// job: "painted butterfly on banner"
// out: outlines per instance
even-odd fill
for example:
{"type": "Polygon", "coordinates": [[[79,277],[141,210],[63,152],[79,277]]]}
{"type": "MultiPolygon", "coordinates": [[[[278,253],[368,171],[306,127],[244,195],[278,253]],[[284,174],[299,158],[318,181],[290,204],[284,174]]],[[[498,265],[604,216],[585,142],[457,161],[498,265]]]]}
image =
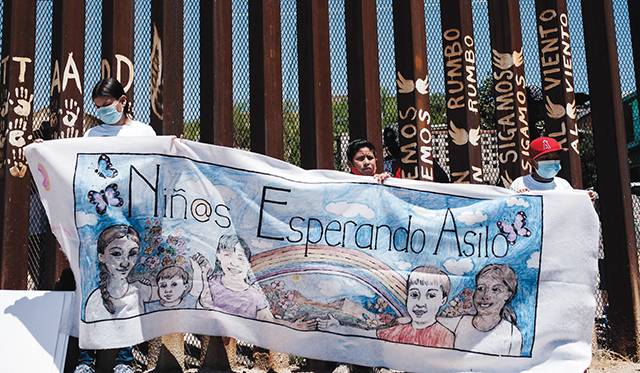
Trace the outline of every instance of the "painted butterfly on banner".
{"type": "Polygon", "coordinates": [[[112,178],[117,177],[118,173],[117,169],[113,168],[110,159],[106,154],[101,154],[98,160],[98,165],[95,171],[100,177],[105,178],[112,178]]]}
{"type": "Polygon", "coordinates": [[[118,187],[116,183],[112,183],[103,190],[99,192],[91,190],[88,193],[89,202],[96,205],[96,212],[101,215],[105,214],[108,206],[118,207],[122,206],[124,202],[123,199],[119,197],[119,193],[117,190],[118,187]]]}
{"type": "Polygon", "coordinates": [[[525,237],[531,236],[531,231],[525,227],[527,218],[524,211],[519,211],[514,218],[514,222],[510,225],[508,222],[498,221],[497,225],[502,234],[506,234],[506,236],[508,243],[514,245],[518,236],[525,237]]]}

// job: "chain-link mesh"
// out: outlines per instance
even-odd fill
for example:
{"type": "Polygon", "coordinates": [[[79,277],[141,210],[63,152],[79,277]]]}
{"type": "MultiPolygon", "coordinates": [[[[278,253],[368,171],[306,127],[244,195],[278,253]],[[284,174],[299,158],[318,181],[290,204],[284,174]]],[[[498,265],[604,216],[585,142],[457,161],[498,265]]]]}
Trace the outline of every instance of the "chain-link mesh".
{"type": "Polygon", "coordinates": [[[393,4],[392,0],[377,0],[378,57],[379,59],[380,99],[382,126],[383,130],[389,125],[398,121],[398,114],[396,82],[395,53],[395,39],[393,25],[393,4]]]}
{"type": "Polygon", "coordinates": [[[332,117],[332,128],[334,139],[334,169],[339,170],[348,170],[344,161],[346,158],[346,144],[348,144],[349,122],[348,91],[346,48],[345,7],[345,0],[329,0],[328,6],[329,16],[330,70],[331,68],[331,95],[332,117]]]}
{"type": "MultiPolygon", "coordinates": [[[[36,11],[36,27],[34,71],[34,85],[32,109],[33,113],[33,123],[34,138],[50,139],[49,112],[49,91],[51,75],[51,57],[53,6],[52,0],[37,2],[36,11]]],[[[29,205],[29,236],[28,243],[27,286],[28,290],[39,290],[43,288],[44,253],[47,245],[47,238],[48,224],[46,214],[39,197],[37,189],[32,178],[30,182],[29,205]]]]}
{"type": "Polygon", "coordinates": [[[36,15],[36,36],[35,40],[36,44],[34,66],[34,97],[32,105],[33,113],[33,128],[35,137],[49,139],[49,130],[50,126],[48,126],[50,113],[49,104],[49,93],[51,73],[52,33],[53,0],[37,2],[36,15]]]}
{"type": "MultiPolygon", "coordinates": [[[[183,58],[184,64],[183,68],[184,82],[183,90],[184,104],[184,125],[183,132],[186,139],[196,141],[200,141],[200,31],[200,0],[184,0],[184,44],[183,58]]],[[[210,122],[203,125],[212,125],[210,122]]]]}
{"type": "Polygon", "coordinates": [[[151,119],[151,102],[150,98],[151,92],[151,59],[150,55],[152,40],[151,5],[151,1],[134,1],[134,65],[135,69],[134,76],[134,118],[144,123],[150,123],[151,119]]]}
{"type": "Polygon", "coordinates": [[[48,223],[46,213],[37,192],[37,188],[32,178],[30,184],[29,213],[29,229],[28,252],[27,289],[30,290],[41,290],[43,285],[44,255],[47,242],[46,238],[48,229],[48,223]]]}
{"type": "Polygon", "coordinates": [[[281,37],[282,63],[283,133],[284,161],[300,166],[300,118],[299,113],[298,54],[297,8],[296,2],[287,0],[281,0],[281,37]]]}
{"type": "Polygon", "coordinates": [[[240,149],[249,150],[251,145],[250,138],[250,111],[249,103],[250,99],[249,72],[249,31],[248,2],[240,1],[232,1],[232,45],[233,67],[233,146],[240,149]]]}
{"type": "MultiPolygon", "coordinates": [[[[85,4],[85,20],[84,61],[84,112],[94,116],[96,115],[96,109],[91,96],[91,92],[95,84],[100,80],[101,76],[102,22],[102,1],[98,0],[87,0],[85,4]]],[[[83,121],[84,132],[97,124],[97,122],[89,121],[83,121]]],[[[135,101],[133,106],[135,114],[137,107],[135,101]]]]}

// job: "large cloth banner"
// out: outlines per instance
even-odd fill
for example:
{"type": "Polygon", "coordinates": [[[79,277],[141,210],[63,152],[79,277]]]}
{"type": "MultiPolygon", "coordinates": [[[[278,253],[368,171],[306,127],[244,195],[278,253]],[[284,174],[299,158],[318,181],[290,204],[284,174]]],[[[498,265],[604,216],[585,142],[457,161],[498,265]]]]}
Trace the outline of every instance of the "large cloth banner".
{"type": "Polygon", "coordinates": [[[517,194],[502,188],[480,185],[457,185],[393,179],[377,184],[372,178],[331,171],[307,171],[274,159],[244,151],[165,137],[151,138],[91,138],[56,140],[28,146],[25,152],[53,231],[69,260],[77,282],[75,315],[68,317],[67,333],[79,335],[81,348],[99,349],[125,346],[177,332],[231,336],[263,347],[311,358],[386,367],[407,371],[583,371],[590,363],[597,271],[598,218],[585,191],[572,191],[517,194]]]}

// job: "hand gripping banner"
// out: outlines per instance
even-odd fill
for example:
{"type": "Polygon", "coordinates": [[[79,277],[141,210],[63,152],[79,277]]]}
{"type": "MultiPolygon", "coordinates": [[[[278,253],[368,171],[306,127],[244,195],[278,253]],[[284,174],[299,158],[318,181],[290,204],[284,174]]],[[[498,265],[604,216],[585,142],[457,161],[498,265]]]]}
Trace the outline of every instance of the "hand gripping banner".
{"type": "Polygon", "coordinates": [[[502,188],[479,185],[457,185],[390,179],[379,185],[372,178],[331,171],[307,171],[268,157],[238,150],[165,137],[151,138],[92,138],[57,140],[28,146],[25,151],[52,229],[68,258],[77,282],[75,313],[68,318],[67,333],[79,335],[81,348],[97,349],[122,347],[174,332],[230,336],[270,349],[312,358],[413,371],[583,371],[590,363],[595,303],[594,295],[597,273],[598,219],[585,191],[575,191],[517,194],[502,188]]]}

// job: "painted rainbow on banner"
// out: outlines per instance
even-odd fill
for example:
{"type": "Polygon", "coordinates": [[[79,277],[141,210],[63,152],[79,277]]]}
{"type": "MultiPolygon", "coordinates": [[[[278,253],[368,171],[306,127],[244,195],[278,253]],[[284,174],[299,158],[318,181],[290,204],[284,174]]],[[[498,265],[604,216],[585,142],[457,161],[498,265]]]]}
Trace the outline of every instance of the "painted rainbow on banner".
{"type": "Polygon", "coordinates": [[[405,304],[406,298],[406,279],[399,275],[398,272],[379,260],[361,251],[336,247],[324,246],[309,246],[308,249],[304,245],[279,248],[255,255],[251,259],[255,282],[264,282],[285,275],[308,273],[335,274],[352,278],[364,284],[389,303],[398,315],[406,316],[405,304]]]}

